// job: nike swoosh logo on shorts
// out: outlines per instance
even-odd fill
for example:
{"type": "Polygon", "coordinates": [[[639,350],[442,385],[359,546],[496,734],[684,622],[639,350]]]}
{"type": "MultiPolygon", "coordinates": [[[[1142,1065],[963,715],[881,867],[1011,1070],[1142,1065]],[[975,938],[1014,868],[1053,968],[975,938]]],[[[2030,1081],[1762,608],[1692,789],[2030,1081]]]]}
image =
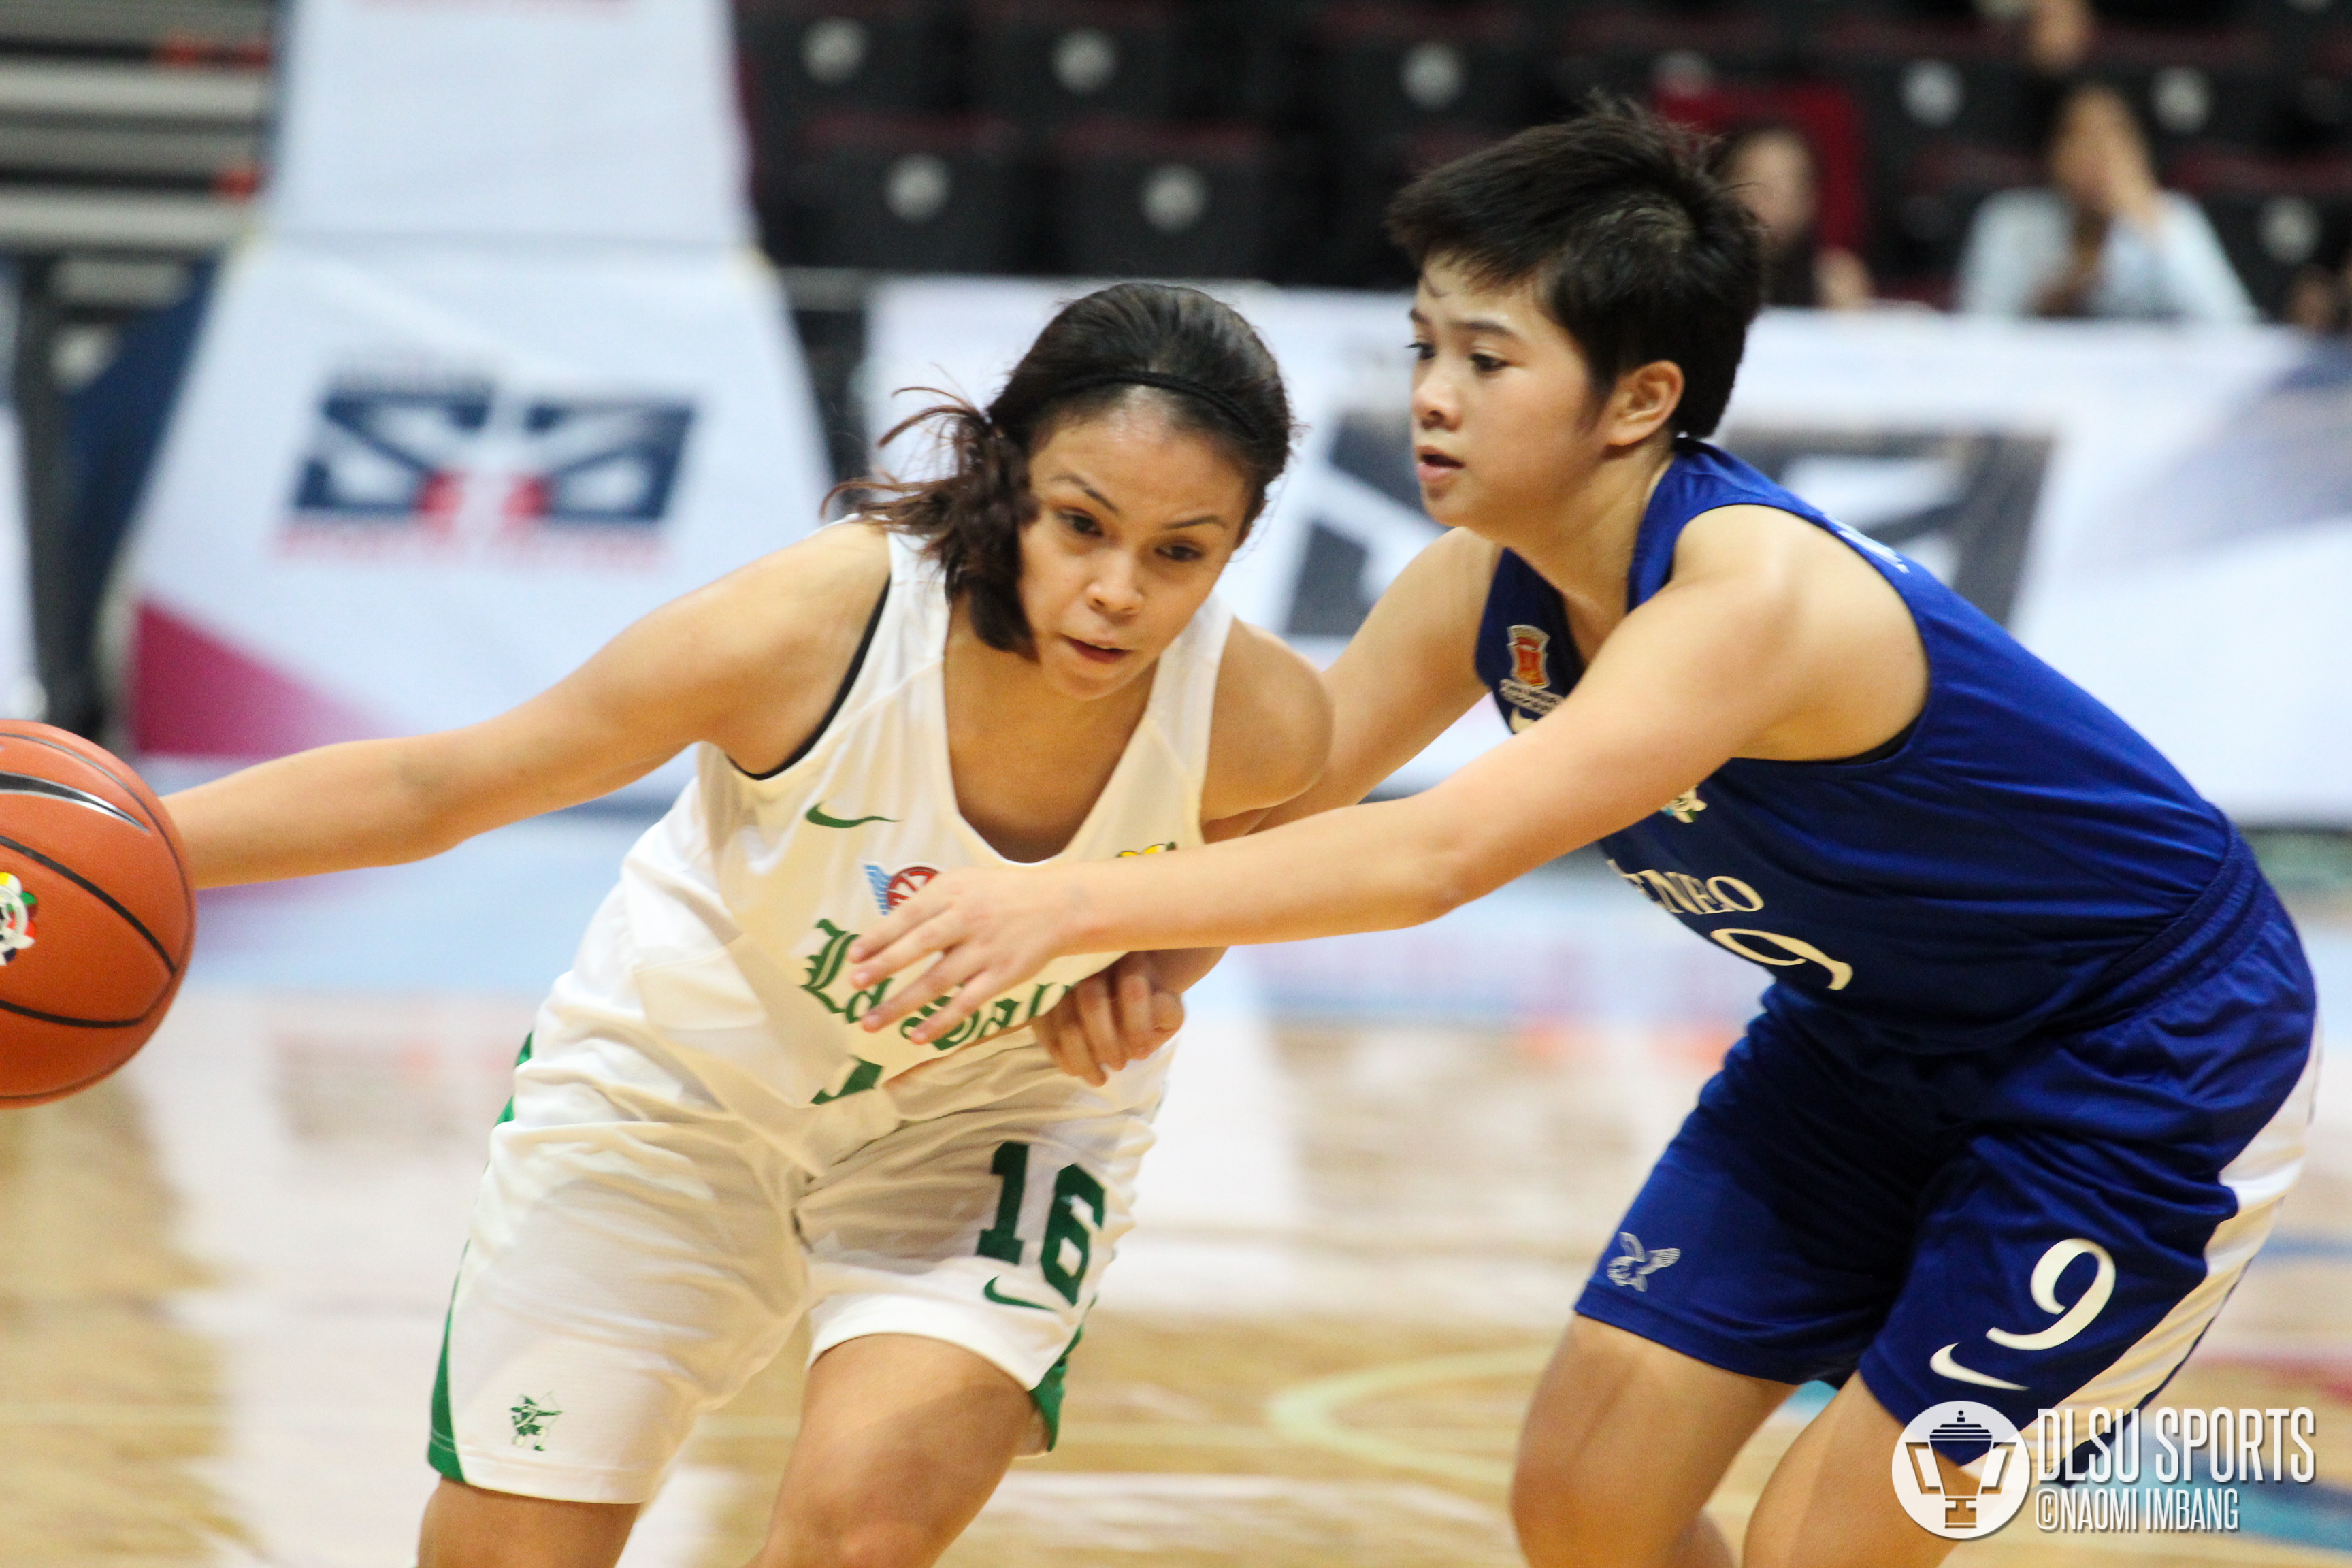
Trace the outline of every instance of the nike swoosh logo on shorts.
{"type": "Polygon", "coordinates": [[[996,1279],[992,1279],[983,1289],[983,1297],[993,1302],[1050,1312],[1056,1310],[1037,1303],[1000,1294],[996,1289],[996,1279]]]}
{"type": "Polygon", "coordinates": [[[820,802],[814,805],[805,813],[804,820],[814,825],[825,827],[847,829],[875,822],[896,823],[899,820],[883,816],[867,816],[851,819],[841,819],[831,816],[824,812],[820,802]]]}
{"type": "Polygon", "coordinates": [[[1941,1348],[1931,1357],[1930,1369],[1945,1378],[1994,1388],[2021,1392],[2026,1385],[2003,1380],[1962,1365],[1953,1359],[1952,1352],[1958,1348],[1956,1342],[1941,1348]]]}

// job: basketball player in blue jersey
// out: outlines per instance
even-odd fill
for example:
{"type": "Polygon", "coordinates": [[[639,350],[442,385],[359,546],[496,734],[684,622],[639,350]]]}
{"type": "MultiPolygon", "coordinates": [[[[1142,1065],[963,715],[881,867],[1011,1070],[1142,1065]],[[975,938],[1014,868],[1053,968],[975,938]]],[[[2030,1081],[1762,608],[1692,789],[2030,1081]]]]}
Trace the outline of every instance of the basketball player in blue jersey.
{"type": "Polygon", "coordinates": [[[698,776],[637,846],[536,1019],[479,1192],[445,1331],[427,1457],[441,1477],[423,1525],[420,1568],[610,1568],[701,1412],[727,1400],[808,1321],[812,1356],[799,1430],[756,1568],[926,1568],[977,1513],[1014,1457],[1052,1444],[1068,1352],[1123,1234],[1167,1068],[1160,1058],[1081,1084],[1039,1049],[1082,1014],[1129,1041],[1167,1035],[1149,986],[1102,952],[1068,959],[942,1040],[856,1030],[874,997],[841,982],[846,942],[942,868],[1187,850],[1245,828],[1312,782],[1323,761],[1329,713],[1313,668],[1271,637],[1236,623],[1212,591],[1286,461],[1292,422],[1275,362],[1238,314],[1198,290],[1138,282],[1094,292],[1057,313],[985,410],[957,403],[931,411],[949,437],[945,472],[881,490],[882,503],[650,615],[562,683],[510,712],[457,731],[325,748],[269,763],[172,797],[198,883],[212,887],[419,858],[497,825],[605,794],[693,744],[698,776]]]}
{"type": "MultiPolygon", "coordinates": [[[[1430,919],[1572,848],[1598,841],[1620,876],[1699,935],[1769,973],[1761,1010],[1653,1172],[1593,1273],[1526,1422],[1513,1496],[1520,1541],[1535,1564],[1696,1568],[1733,1560],[1701,1509],[1738,1450],[1796,1384],[1827,1378],[1841,1391],[1789,1449],[1755,1507],[1741,1560],[1751,1568],[1896,1568],[1938,1562],[1953,1543],[1910,1522],[1889,1483],[1897,1435],[1919,1413],[1963,1397],[2027,1426],[2042,1407],[2140,1405],[2180,1366],[2261,1243],[2299,1168],[2314,1081],[2314,990],[2294,929],[2231,826],[2138,735],[1929,575],[1704,442],[1724,411],[1759,293],[1757,237],[1685,140],[1636,110],[1602,108],[1435,170],[1398,198],[1391,226],[1423,269],[1413,308],[1415,455],[1427,510],[1453,530],[1402,573],[1330,674],[1338,728],[1325,780],[1255,837],[1138,864],[947,875],[852,950],[856,983],[901,976],[877,1027],[946,993],[990,996],[1060,952],[1202,948],[1402,926],[1430,919]],[[1350,806],[1484,695],[1518,733],[1440,785],[1411,799],[1350,806]]],[[[1072,1065],[1097,1077],[1129,1048],[1105,1028],[1072,1065]]],[[[1160,980],[1176,988],[1204,960],[1168,951],[1160,980]]],[[[955,1027],[960,999],[922,1026],[955,1027]]]]}

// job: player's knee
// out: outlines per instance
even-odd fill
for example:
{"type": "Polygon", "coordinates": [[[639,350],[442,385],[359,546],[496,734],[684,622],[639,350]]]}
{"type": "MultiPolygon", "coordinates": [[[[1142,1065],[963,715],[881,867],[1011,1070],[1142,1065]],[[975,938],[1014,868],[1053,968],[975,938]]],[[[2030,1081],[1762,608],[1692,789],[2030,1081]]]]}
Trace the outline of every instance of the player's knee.
{"type": "Polygon", "coordinates": [[[1706,1519],[1633,1505],[1592,1476],[1579,1477],[1572,1465],[1544,1470],[1523,1462],[1515,1475],[1510,1498],[1511,1514],[1521,1549],[1531,1568],[1729,1568],[1733,1560],[1720,1532],[1706,1519]]]}
{"type": "Polygon", "coordinates": [[[1611,1531],[1612,1510],[1588,1489],[1578,1486],[1572,1474],[1555,1468],[1538,1470],[1523,1464],[1515,1475],[1510,1498],[1510,1513],[1522,1550],[1533,1568],[1564,1568],[1570,1564],[1620,1564],[1614,1549],[1622,1544],[1622,1531],[1611,1531]]]}
{"type": "Polygon", "coordinates": [[[884,1517],[867,1517],[804,1521],[785,1535],[782,1554],[763,1555],[752,1568],[929,1568],[954,1537],[952,1531],[943,1531],[921,1521],[884,1517]]]}

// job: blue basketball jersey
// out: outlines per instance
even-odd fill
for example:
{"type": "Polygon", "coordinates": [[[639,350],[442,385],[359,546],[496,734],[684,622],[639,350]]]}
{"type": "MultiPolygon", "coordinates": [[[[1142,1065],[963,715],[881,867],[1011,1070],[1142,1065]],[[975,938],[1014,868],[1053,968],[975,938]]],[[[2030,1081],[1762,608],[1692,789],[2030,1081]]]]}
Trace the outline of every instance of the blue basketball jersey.
{"type": "MultiPolygon", "coordinates": [[[[1738,460],[1704,443],[1684,442],[1655,490],[1639,528],[1626,594],[1630,611],[1666,584],[1680,533],[1693,517],[1733,503],[1771,506],[1828,529],[1869,562],[1899,594],[1913,615],[1930,669],[1929,695],[1914,726],[1880,752],[1843,763],[1732,759],[1692,791],[1601,843],[1616,872],[1698,933],[1773,973],[1765,1005],[1822,1042],[1866,1041],[1931,1052],[2003,1045],[2110,1009],[2127,980],[2184,941],[2189,910],[2221,880],[2252,875],[2231,826],[2146,740],[1915,563],[1833,521],[1738,460]]],[[[1476,668],[1515,731],[1556,708],[1582,672],[1559,596],[1522,558],[1504,552],[1490,588],[1475,652],[1476,668]]]]}

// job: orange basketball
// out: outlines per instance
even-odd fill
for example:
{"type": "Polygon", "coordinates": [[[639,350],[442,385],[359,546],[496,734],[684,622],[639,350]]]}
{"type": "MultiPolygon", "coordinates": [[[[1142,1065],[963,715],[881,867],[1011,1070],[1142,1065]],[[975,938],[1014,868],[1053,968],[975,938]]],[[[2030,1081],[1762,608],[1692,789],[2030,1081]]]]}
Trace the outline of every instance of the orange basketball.
{"type": "Polygon", "coordinates": [[[29,1105],[75,1093],[117,1069],[143,1044],[162,1020],[181,980],[194,931],[194,903],[177,834],[152,794],[129,767],[95,744],[47,724],[0,721],[0,1105],[29,1105]]]}

